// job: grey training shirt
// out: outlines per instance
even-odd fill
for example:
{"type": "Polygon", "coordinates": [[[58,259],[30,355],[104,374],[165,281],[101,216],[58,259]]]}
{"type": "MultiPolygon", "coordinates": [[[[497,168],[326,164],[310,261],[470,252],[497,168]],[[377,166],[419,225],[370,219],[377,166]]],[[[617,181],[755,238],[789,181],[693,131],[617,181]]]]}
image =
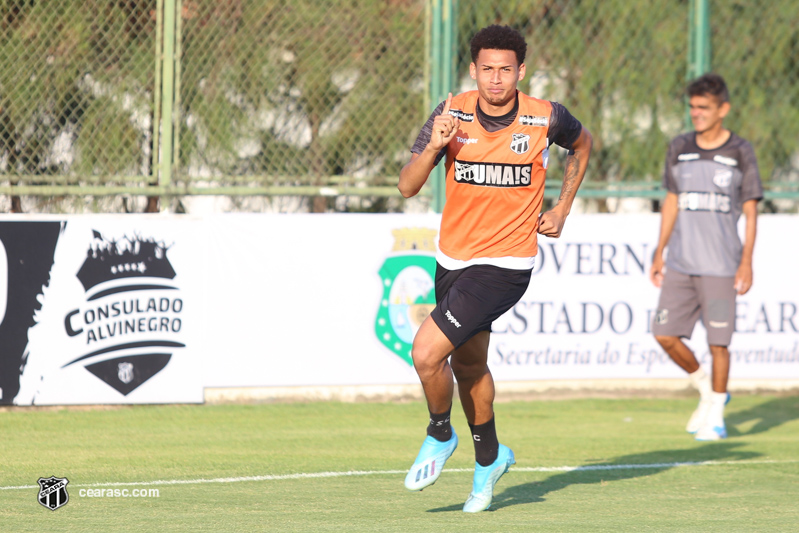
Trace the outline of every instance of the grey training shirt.
{"type": "Polygon", "coordinates": [[[762,200],[763,192],[755,155],[751,144],[733,133],[725,144],[715,149],[705,151],[697,146],[695,131],[676,137],[669,146],[663,179],[663,186],[678,196],[678,215],[669,241],[666,262],[667,267],[689,275],[734,276],[740,263],[742,248],[737,226],[744,202],[753,199],[762,200]]]}

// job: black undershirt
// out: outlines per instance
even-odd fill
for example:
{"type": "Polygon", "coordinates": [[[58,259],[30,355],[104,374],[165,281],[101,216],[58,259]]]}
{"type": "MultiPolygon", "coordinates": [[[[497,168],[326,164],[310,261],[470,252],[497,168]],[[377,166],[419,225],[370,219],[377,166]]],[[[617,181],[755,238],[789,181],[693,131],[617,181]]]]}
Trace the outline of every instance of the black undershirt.
{"type": "Polygon", "coordinates": [[[519,108],[518,95],[515,99],[513,108],[506,114],[499,116],[495,116],[489,115],[482,111],[478,101],[476,108],[476,114],[480,123],[487,132],[495,132],[511,125],[515,121],[519,108]]]}

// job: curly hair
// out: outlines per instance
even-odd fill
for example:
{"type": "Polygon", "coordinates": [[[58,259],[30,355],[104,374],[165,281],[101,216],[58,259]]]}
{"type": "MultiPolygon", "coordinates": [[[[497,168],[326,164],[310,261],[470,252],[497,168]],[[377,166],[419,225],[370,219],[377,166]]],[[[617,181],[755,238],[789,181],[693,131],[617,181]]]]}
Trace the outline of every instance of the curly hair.
{"type": "Polygon", "coordinates": [[[494,25],[490,25],[477,32],[472,39],[470,48],[472,61],[476,63],[479,53],[482,49],[501,50],[509,50],[515,52],[519,66],[524,63],[527,47],[524,37],[516,30],[508,26],[494,25]]]}
{"type": "Polygon", "coordinates": [[[698,96],[704,96],[711,95],[715,97],[719,105],[729,101],[729,93],[724,79],[719,75],[712,73],[707,73],[692,81],[688,86],[686,92],[689,97],[698,96]]]}

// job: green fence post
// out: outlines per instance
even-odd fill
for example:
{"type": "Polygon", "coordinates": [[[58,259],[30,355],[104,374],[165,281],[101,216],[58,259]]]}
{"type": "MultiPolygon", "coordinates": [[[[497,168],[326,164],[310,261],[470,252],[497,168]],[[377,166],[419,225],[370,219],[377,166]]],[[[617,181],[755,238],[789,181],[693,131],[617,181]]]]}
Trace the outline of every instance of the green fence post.
{"type": "Polygon", "coordinates": [[[154,59],[154,85],[153,108],[152,135],[153,142],[152,147],[150,169],[150,174],[148,177],[149,184],[157,184],[158,180],[159,157],[160,135],[161,103],[160,101],[161,95],[162,56],[163,16],[163,0],[157,0],[156,11],[156,27],[154,59]]]}
{"type": "Polygon", "coordinates": [[[164,0],[163,61],[163,69],[162,82],[161,143],[159,151],[160,159],[159,185],[163,187],[171,186],[173,155],[173,119],[174,89],[175,13],[175,0],[164,0]]]}
{"type": "MultiPolygon", "coordinates": [[[[170,180],[175,173],[179,173],[180,167],[180,139],[182,119],[181,116],[181,87],[182,45],[182,17],[178,16],[175,23],[174,56],[174,83],[173,90],[174,94],[173,103],[173,140],[172,163],[170,175],[170,180]]],[[[183,0],[177,0],[176,13],[183,13],[183,0]]]]}
{"type": "MultiPolygon", "coordinates": [[[[442,72],[443,56],[443,33],[442,29],[443,5],[447,0],[431,0],[430,49],[428,59],[428,68],[430,72],[430,107],[436,106],[441,100],[444,73],[442,72]]],[[[429,177],[432,191],[432,210],[440,214],[443,208],[444,184],[445,175],[443,167],[439,165],[434,168],[429,177]]]]}
{"type": "MultiPolygon", "coordinates": [[[[447,95],[454,87],[457,74],[455,60],[457,52],[457,0],[431,0],[431,27],[429,63],[430,74],[430,94],[431,106],[436,105],[446,99],[447,95]]],[[[445,201],[445,168],[440,164],[433,171],[430,176],[432,191],[432,209],[438,213],[442,212],[445,201]]]]}
{"type": "Polygon", "coordinates": [[[445,0],[431,0],[431,43],[428,67],[430,70],[431,83],[430,88],[431,106],[438,104],[441,91],[442,80],[441,63],[442,42],[443,38],[442,33],[442,2],[445,0]]]}
{"type": "MultiPolygon", "coordinates": [[[[711,67],[710,23],[709,0],[690,0],[689,7],[689,29],[688,64],[687,79],[692,80],[709,71],[711,67]]],[[[686,128],[691,129],[690,110],[686,110],[686,128]]]]}
{"type": "Polygon", "coordinates": [[[449,0],[450,4],[450,19],[449,23],[450,31],[450,44],[448,48],[450,55],[449,60],[451,84],[449,88],[456,91],[459,85],[458,80],[458,24],[459,0],[449,0]]]}

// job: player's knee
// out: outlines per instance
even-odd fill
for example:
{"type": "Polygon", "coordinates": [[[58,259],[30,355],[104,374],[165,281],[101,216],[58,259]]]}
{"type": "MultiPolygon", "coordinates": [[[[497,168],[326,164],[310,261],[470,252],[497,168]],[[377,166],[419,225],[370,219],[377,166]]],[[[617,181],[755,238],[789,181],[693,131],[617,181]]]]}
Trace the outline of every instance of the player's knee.
{"type": "Polygon", "coordinates": [[[421,376],[429,372],[434,372],[441,364],[441,358],[437,356],[429,346],[423,345],[418,345],[414,342],[411,352],[412,359],[416,370],[421,376]]]}
{"type": "Polygon", "coordinates": [[[709,347],[711,353],[714,358],[717,357],[729,358],[729,351],[727,346],[721,345],[715,345],[711,344],[709,347]]]}
{"type": "Polygon", "coordinates": [[[680,342],[679,338],[675,336],[670,336],[656,335],[655,339],[660,345],[664,350],[668,351],[675,348],[680,342]]]}
{"type": "Polygon", "coordinates": [[[488,367],[483,361],[465,362],[457,359],[453,357],[450,362],[453,373],[458,381],[461,382],[473,381],[478,379],[488,372],[488,367]]]}

